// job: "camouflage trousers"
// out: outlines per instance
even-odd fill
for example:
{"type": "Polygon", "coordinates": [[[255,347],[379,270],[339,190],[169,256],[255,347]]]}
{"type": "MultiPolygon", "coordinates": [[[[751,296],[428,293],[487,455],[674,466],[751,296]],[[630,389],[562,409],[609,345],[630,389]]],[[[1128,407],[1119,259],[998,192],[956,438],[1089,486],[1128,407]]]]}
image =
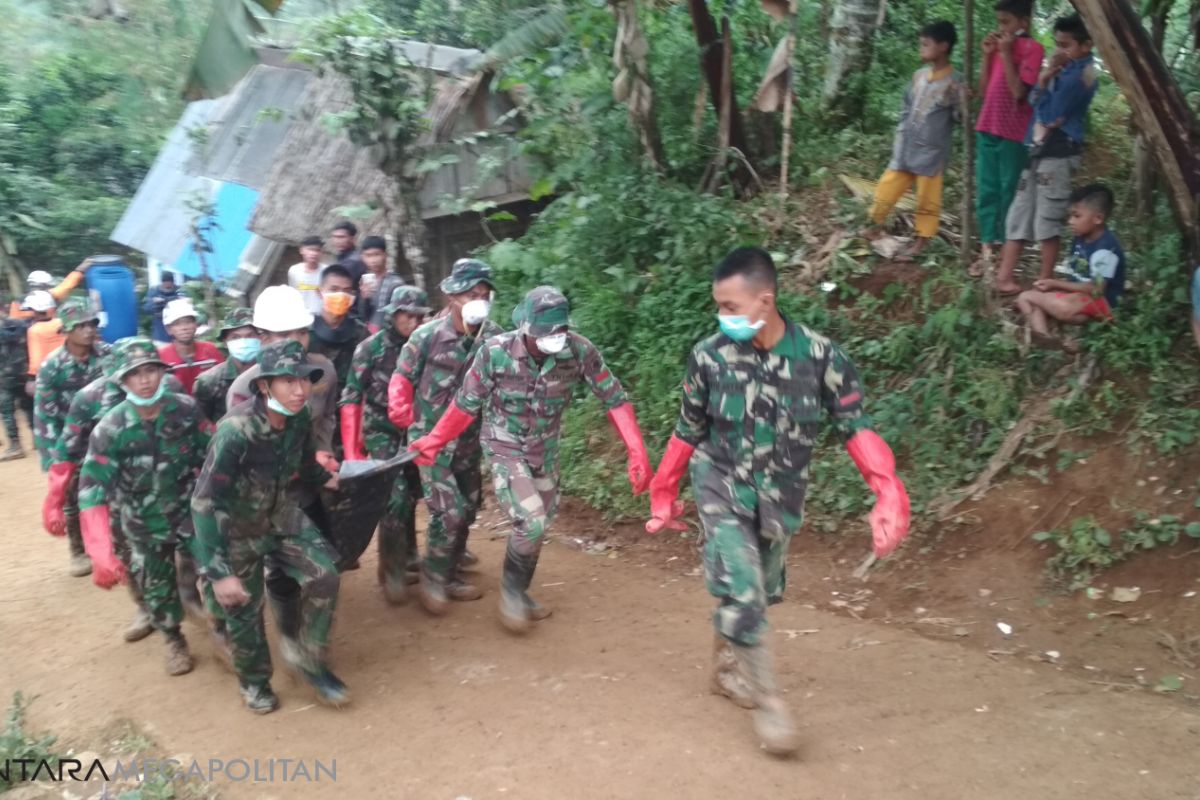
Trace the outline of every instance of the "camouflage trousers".
{"type": "Polygon", "coordinates": [[[183,617],[183,612],[176,561],[176,552],[179,542],[168,531],[154,536],[128,539],[130,563],[130,581],[136,585],[145,609],[149,612],[154,628],[170,638],[178,637],[183,617]]]}
{"type": "Polygon", "coordinates": [[[134,572],[130,545],[124,534],[119,515],[115,510],[110,510],[109,519],[114,553],[125,569],[128,576],[127,584],[129,592],[136,605],[148,614],[150,613],[145,605],[141,588],[134,572]]]}
{"type": "Polygon", "coordinates": [[[441,456],[434,465],[420,468],[420,481],[430,516],[426,534],[426,553],[423,569],[431,579],[444,584],[457,578],[457,565],[466,547],[470,527],[474,522],[482,500],[481,453],[477,446],[463,448],[464,440],[460,439],[451,454],[441,456]]]}
{"type": "Polygon", "coordinates": [[[20,442],[16,414],[18,408],[23,411],[28,425],[32,430],[33,424],[33,400],[24,390],[23,386],[10,386],[0,385],[0,415],[10,446],[19,446],[20,442]]]}
{"type": "Polygon", "coordinates": [[[272,533],[264,536],[228,542],[229,564],[251,598],[245,605],[223,610],[216,601],[210,582],[204,585],[205,602],[210,612],[216,611],[224,622],[233,655],[234,668],[242,684],[263,686],[268,683],[273,673],[264,620],[264,567],[269,561],[271,570],[277,571],[299,586],[297,638],[305,668],[314,667],[324,663],[337,600],[340,579],[335,564],[337,555],[314,526],[303,525],[293,534],[272,533]]]}
{"type": "Polygon", "coordinates": [[[761,524],[752,502],[741,502],[736,486],[732,493],[725,491],[719,503],[694,483],[704,535],[703,562],[707,589],[719,602],[712,618],[717,632],[733,643],[746,646],[759,645],[767,629],[766,611],[768,606],[781,602],[786,584],[786,559],[791,533],[778,537],[763,537],[761,524]]]}
{"type": "MultiPolygon", "coordinates": [[[[381,584],[389,580],[402,581],[409,563],[419,557],[417,551],[415,513],[421,494],[421,481],[420,470],[410,463],[403,468],[396,480],[377,534],[378,556],[378,578],[381,584]]],[[[376,433],[368,436],[365,443],[372,459],[385,460],[394,457],[403,446],[403,439],[376,433]]]]}
{"type": "Polygon", "coordinates": [[[558,476],[556,467],[536,467],[521,459],[492,456],[491,460],[493,484],[498,503],[512,524],[512,532],[508,538],[502,573],[502,592],[511,597],[519,596],[529,601],[526,594],[532,581],[546,533],[557,511],[559,501],[558,476]]]}

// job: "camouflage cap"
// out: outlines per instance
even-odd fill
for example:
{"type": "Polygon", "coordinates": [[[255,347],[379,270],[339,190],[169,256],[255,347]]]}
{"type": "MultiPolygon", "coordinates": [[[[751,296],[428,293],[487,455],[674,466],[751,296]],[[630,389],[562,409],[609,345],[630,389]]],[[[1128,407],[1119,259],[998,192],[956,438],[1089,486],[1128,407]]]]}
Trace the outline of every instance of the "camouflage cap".
{"type": "Polygon", "coordinates": [[[253,310],[246,307],[238,307],[229,312],[223,320],[219,330],[218,338],[223,340],[228,333],[243,327],[253,327],[253,310]]]}
{"type": "Polygon", "coordinates": [[[307,362],[305,350],[299,342],[289,339],[272,343],[262,348],[259,357],[259,377],[285,377],[308,378],[315,383],[323,378],[324,370],[320,367],[311,365],[307,362]]]}
{"type": "Polygon", "coordinates": [[[119,340],[111,350],[110,362],[112,370],[111,379],[119,383],[128,373],[139,367],[148,364],[156,364],[165,368],[167,364],[163,361],[153,343],[150,339],[141,337],[129,337],[119,340]]]}
{"type": "Polygon", "coordinates": [[[546,336],[565,331],[570,326],[569,303],[567,299],[557,288],[550,286],[540,286],[531,290],[514,310],[512,318],[515,325],[526,325],[527,334],[535,337],[546,336]]]}
{"type": "Polygon", "coordinates": [[[99,315],[90,305],[87,301],[80,299],[71,299],[59,306],[57,314],[64,332],[70,332],[80,325],[92,321],[99,322],[99,315]]]}
{"type": "Polygon", "coordinates": [[[454,263],[450,275],[440,283],[440,287],[443,292],[448,295],[460,294],[470,290],[482,281],[492,286],[491,269],[486,263],[476,259],[460,259],[454,263]]]}
{"type": "Polygon", "coordinates": [[[393,291],[388,304],[383,309],[384,314],[391,315],[401,311],[415,314],[424,315],[430,313],[431,309],[426,292],[418,287],[405,285],[398,287],[393,291]]]}

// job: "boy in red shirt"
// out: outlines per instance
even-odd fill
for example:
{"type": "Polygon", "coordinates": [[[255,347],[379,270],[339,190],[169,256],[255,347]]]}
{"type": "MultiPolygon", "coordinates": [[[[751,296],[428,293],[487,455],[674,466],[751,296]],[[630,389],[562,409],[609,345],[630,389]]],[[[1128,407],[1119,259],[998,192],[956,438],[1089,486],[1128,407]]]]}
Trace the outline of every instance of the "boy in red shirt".
{"type": "Polygon", "coordinates": [[[163,309],[163,323],[173,342],[159,349],[159,355],[168,366],[169,370],[183,385],[187,393],[191,396],[196,378],[207,369],[224,361],[221,351],[213,343],[196,340],[197,313],[190,300],[182,298],[169,302],[163,309]]]}
{"type": "Polygon", "coordinates": [[[1001,0],[995,6],[997,29],[983,39],[980,90],[983,95],[983,103],[976,126],[976,205],[980,239],[983,244],[982,263],[971,271],[977,278],[1005,240],[1005,220],[1028,156],[1024,143],[1033,112],[1028,96],[1031,88],[1037,83],[1045,50],[1030,34],[1033,0],[1001,0]]]}

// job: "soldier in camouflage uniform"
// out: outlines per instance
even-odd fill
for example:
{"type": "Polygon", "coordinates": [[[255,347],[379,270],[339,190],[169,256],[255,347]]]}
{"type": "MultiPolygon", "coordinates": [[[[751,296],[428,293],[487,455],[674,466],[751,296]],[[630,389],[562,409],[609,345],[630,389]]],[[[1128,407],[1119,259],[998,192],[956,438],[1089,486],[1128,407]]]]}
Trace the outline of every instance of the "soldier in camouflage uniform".
{"type": "MultiPolygon", "coordinates": [[[[73,397],[58,441],[50,453],[53,464],[67,463],[78,469],[87,455],[91,435],[97,424],[105,414],[126,398],[125,390],[120,382],[112,378],[114,369],[113,352],[102,358],[103,375],[87,385],[73,397]]],[[[137,607],[137,612],[122,637],[128,642],[136,642],[150,635],[154,629],[151,613],[144,604],[142,594],[131,566],[131,552],[120,523],[120,514],[111,508],[110,521],[114,550],[131,579],[128,583],[130,593],[137,607]]],[[[62,506],[49,498],[42,511],[51,518],[44,521],[46,528],[51,531],[60,524],[53,521],[62,517],[62,506]]],[[[170,393],[186,394],[184,386],[168,372],[162,380],[170,393]]],[[[181,597],[189,598],[194,603],[195,586],[185,586],[185,575],[182,570],[179,576],[181,597]]]]}
{"type": "Polygon", "coordinates": [[[227,360],[206,370],[197,377],[193,389],[193,394],[205,419],[214,424],[227,412],[226,396],[230,387],[238,377],[256,362],[261,345],[259,333],[253,325],[253,311],[249,308],[241,307],[233,309],[224,319],[219,332],[219,340],[224,343],[229,353],[227,360]]]}
{"type": "MultiPolygon", "coordinates": [[[[388,386],[401,349],[430,311],[426,293],[417,287],[401,286],[394,290],[389,303],[381,308],[387,326],[360,344],[356,350],[340,401],[342,441],[346,460],[383,459],[393,458],[407,444],[407,432],[391,423],[387,414],[388,386]]],[[[419,559],[416,546],[415,510],[420,494],[420,472],[414,464],[404,467],[393,488],[386,515],[380,525],[378,537],[379,558],[378,577],[386,599],[392,603],[402,603],[406,598],[406,583],[415,582],[419,559]]]]}
{"type": "Polygon", "coordinates": [[[789,709],[777,691],[765,638],[767,606],[782,601],[788,544],[801,525],[809,464],[823,410],[829,415],[878,500],[871,518],[876,553],[881,557],[891,552],[908,532],[908,500],[889,448],[873,431],[863,408],[863,390],[853,364],[834,342],[782,316],[775,305],[778,278],[769,254],[757,248],[738,248],[716,267],[713,289],[721,332],[700,342],[693,349],[684,379],[682,404],[677,426],[651,485],[652,518],[646,531],[684,528],[676,519],[683,511],[678,499],[679,482],[691,461],[691,477],[704,534],[703,559],[708,590],[719,600],[713,619],[717,634],[714,649],[713,689],[743,707],[755,709],[755,728],[767,751],[786,755],[797,748],[797,734],[789,709]]]}
{"type": "MultiPolygon", "coordinates": [[[[429,433],[450,404],[474,356],[484,341],[504,331],[488,319],[492,289],[490,267],[479,260],[463,259],[455,263],[450,276],[441,283],[441,290],[449,299],[449,313],[418,328],[402,350],[389,386],[388,418],[400,429],[409,429],[410,441],[429,433]]],[[[459,569],[474,558],[464,561],[468,532],[482,501],[481,452],[479,442],[478,422],[439,453],[435,463],[420,468],[421,482],[430,517],[426,533],[426,556],[421,570],[419,596],[422,604],[431,614],[445,614],[448,600],[468,601],[481,598],[481,590],[461,578],[459,569]]]]}
{"type": "Polygon", "coordinates": [[[267,714],[279,706],[269,683],[272,670],[263,621],[264,563],[270,560],[300,586],[299,618],[294,645],[284,641],[282,656],[316,691],[320,701],[336,706],[349,702],[345,686],[327,667],[326,652],[339,586],[335,552],[312,525],[292,526],[296,489],[337,488],[337,479],[318,463],[307,400],[314,381],[321,379],[321,369],[307,363],[302,344],[290,340],[270,344],[260,352],[255,399],[231,408],[219,424],[191,502],[195,529],[194,551],[214,600],[224,609],[242,696],[249,710],[267,714]]]}
{"type": "Polygon", "coordinates": [[[79,524],[78,499],[78,475],[74,465],[60,464],[50,469],[50,451],[57,443],[72,397],[87,384],[101,376],[101,360],[110,347],[98,337],[99,317],[85,301],[69,300],[59,308],[58,317],[67,338],[63,346],[53,352],[38,369],[34,402],[34,434],[37,447],[42,456],[42,468],[49,471],[49,486],[48,497],[59,498],[65,514],[63,528],[50,531],[54,535],[67,534],[70,550],[70,574],[77,577],[90,574],[91,566],[84,551],[79,524]]]}
{"type": "Polygon", "coordinates": [[[503,567],[500,620],[513,633],[527,630],[530,621],[547,618],[551,612],[527,594],[547,530],[559,504],[559,444],[563,414],[578,383],[585,382],[606,410],[629,453],[629,478],[635,495],[647,490],[651,469],[634,412],[619,381],[612,375],[594,344],[569,329],[569,301],[555,287],[543,286],[530,291],[512,317],[520,329],[489,339],[478,352],[453,403],[431,433],[410,446],[422,453],[416,463],[429,463],[443,446],[469,427],[482,409],[481,446],[489,458],[497,500],[513,524],[503,567]]]}
{"type": "Polygon", "coordinates": [[[170,392],[163,378],[167,367],[149,338],[126,338],[114,348],[112,381],[121,385],[127,397],[102,417],[94,430],[81,471],[79,497],[83,537],[94,564],[93,581],[109,589],[123,571],[101,568],[103,564],[122,566],[113,551],[114,541],[110,525],[110,504],[130,551],[131,572],[156,628],[167,638],[166,669],[171,676],[190,673],[194,664],[180,628],[183,616],[175,562],[176,549],[185,549],[191,536],[190,496],[209,441],[193,398],[170,392]]]}
{"type": "Polygon", "coordinates": [[[16,409],[22,409],[31,428],[33,427],[33,402],[25,390],[25,384],[27,380],[28,354],[26,334],[28,321],[11,318],[9,314],[9,300],[6,294],[0,293],[0,413],[8,440],[8,446],[0,456],[0,461],[5,461],[24,458],[25,454],[21,446],[16,418],[16,409]]]}

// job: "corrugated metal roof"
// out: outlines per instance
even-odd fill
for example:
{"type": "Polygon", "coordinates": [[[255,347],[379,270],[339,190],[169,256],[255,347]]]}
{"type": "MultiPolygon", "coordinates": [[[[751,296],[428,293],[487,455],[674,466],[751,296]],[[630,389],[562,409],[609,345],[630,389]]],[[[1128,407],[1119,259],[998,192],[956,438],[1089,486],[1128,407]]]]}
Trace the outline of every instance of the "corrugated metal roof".
{"type": "Polygon", "coordinates": [[[193,155],[193,140],[187,131],[203,128],[217,109],[218,100],[200,100],[188,105],[125,211],[110,238],[114,241],[144,253],[167,264],[174,264],[188,240],[191,212],[184,206],[188,199],[198,193],[208,198],[213,192],[213,182],[188,172],[187,166],[193,155]]]}
{"type": "Polygon", "coordinates": [[[259,65],[253,68],[238,84],[231,94],[220,99],[220,108],[209,121],[209,131],[202,159],[198,158],[191,166],[193,172],[224,182],[234,182],[257,190],[261,189],[292,120],[292,115],[313,75],[306,70],[259,65]]]}

